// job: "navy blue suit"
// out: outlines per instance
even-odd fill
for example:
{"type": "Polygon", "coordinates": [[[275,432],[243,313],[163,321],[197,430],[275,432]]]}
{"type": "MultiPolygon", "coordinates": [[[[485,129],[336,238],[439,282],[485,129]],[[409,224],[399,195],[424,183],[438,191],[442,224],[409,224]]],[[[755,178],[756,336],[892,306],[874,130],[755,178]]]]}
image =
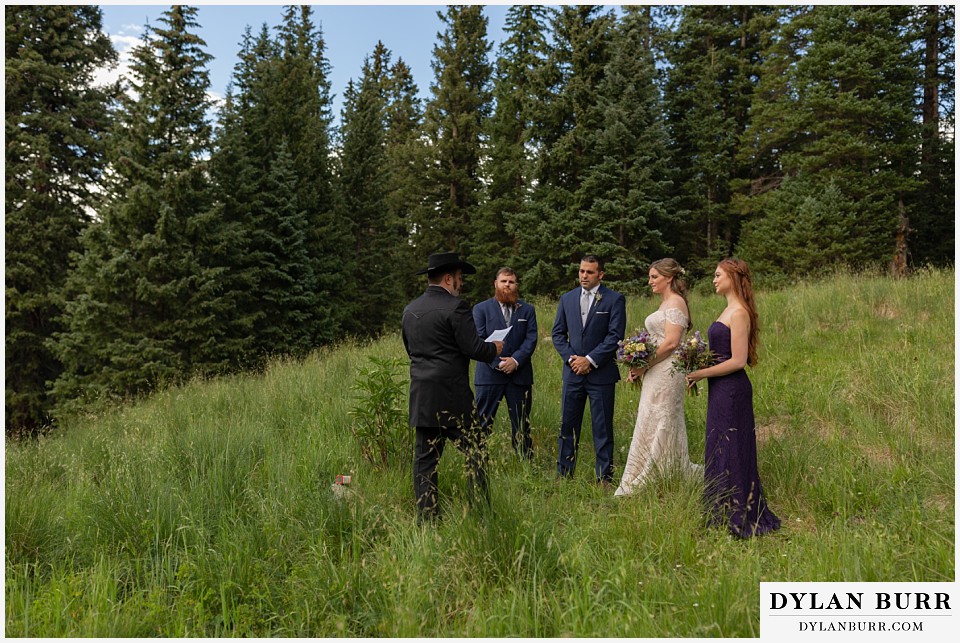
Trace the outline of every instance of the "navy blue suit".
{"type": "MultiPolygon", "coordinates": [[[[531,358],[537,346],[538,338],[536,315],[533,305],[519,300],[512,311],[510,324],[512,328],[505,339],[502,354],[490,362],[477,362],[474,381],[476,392],[477,408],[482,428],[489,432],[501,400],[506,397],[511,422],[513,447],[517,453],[526,458],[532,456],[532,442],[530,434],[529,413],[532,401],[533,372],[531,358]],[[512,357],[518,362],[518,368],[511,375],[498,370],[501,359],[512,357]]],[[[473,307],[473,315],[479,336],[485,338],[492,332],[507,327],[500,303],[493,297],[473,307]]]]}
{"type": "Polygon", "coordinates": [[[554,346],[563,359],[563,388],[557,471],[560,476],[572,476],[574,472],[584,410],[589,396],[596,461],[596,480],[612,481],[613,437],[613,417],[616,382],[621,378],[615,359],[619,341],[623,339],[626,325],[625,299],[622,295],[600,284],[585,322],[581,322],[580,301],[582,288],[578,287],[566,293],[561,297],[552,333],[554,346]],[[573,355],[589,357],[596,365],[587,375],[577,375],[568,363],[573,355]]]}

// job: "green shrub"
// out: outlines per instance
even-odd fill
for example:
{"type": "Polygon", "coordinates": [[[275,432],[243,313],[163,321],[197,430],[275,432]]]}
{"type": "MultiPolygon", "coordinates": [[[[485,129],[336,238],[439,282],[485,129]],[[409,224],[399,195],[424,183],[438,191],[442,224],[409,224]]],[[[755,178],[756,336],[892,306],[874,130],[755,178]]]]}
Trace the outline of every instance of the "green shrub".
{"type": "Polygon", "coordinates": [[[412,450],[411,435],[408,425],[408,414],[406,402],[406,381],[396,376],[396,371],[404,366],[405,362],[399,359],[371,358],[373,366],[361,368],[353,390],[358,392],[355,405],[349,412],[354,419],[351,429],[365,460],[378,467],[387,467],[390,459],[406,458],[412,450]]]}

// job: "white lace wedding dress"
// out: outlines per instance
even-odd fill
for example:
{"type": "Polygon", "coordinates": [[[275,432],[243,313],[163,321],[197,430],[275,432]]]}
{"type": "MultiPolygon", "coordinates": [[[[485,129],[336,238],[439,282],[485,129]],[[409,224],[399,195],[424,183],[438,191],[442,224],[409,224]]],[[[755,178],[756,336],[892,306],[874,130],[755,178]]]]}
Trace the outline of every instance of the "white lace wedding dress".
{"type": "MultiPolygon", "coordinates": [[[[621,481],[614,495],[629,495],[647,480],[654,472],[680,470],[689,475],[697,475],[703,468],[690,462],[684,416],[685,378],[680,374],[671,372],[673,359],[659,361],[644,376],[634,432],[621,481]]],[[[686,328],[688,322],[686,317],[678,308],[669,308],[664,311],[658,310],[647,317],[643,325],[656,342],[663,344],[667,322],[686,328]]]]}

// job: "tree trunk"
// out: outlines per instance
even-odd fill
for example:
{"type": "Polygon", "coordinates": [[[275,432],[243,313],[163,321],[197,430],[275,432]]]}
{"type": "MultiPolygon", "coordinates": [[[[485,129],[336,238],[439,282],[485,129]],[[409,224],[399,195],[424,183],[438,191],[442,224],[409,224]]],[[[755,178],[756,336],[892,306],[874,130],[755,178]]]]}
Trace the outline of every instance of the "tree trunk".
{"type": "Polygon", "coordinates": [[[898,200],[899,222],[896,234],[895,252],[890,267],[891,275],[896,278],[901,278],[906,276],[908,271],[908,257],[909,253],[907,239],[910,229],[902,197],[898,200]]]}
{"type": "Polygon", "coordinates": [[[938,76],[939,48],[939,7],[935,5],[926,7],[924,31],[924,58],[922,120],[923,132],[922,136],[921,155],[923,167],[929,170],[935,158],[939,132],[939,80],[938,76]]]}

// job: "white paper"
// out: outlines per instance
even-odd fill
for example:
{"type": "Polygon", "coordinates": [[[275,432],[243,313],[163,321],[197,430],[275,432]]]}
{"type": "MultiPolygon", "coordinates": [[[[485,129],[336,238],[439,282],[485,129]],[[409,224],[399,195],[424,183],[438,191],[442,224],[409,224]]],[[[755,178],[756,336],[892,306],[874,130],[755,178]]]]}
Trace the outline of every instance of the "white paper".
{"type": "Polygon", "coordinates": [[[488,336],[485,340],[486,342],[499,341],[503,341],[506,336],[510,331],[512,329],[512,325],[504,329],[495,331],[488,336]]]}

